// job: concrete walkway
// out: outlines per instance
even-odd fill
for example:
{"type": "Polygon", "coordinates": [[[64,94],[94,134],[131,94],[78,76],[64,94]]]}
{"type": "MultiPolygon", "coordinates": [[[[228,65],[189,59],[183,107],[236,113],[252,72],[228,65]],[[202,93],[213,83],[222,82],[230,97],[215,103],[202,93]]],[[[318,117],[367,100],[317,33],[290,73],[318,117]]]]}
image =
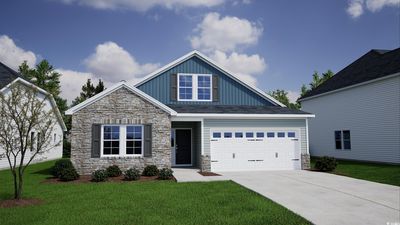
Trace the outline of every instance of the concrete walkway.
{"type": "Polygon", "coordinates": [[[245,187],[250,189],[280,204],[316,224],[328,225],[345,224],[375,224],[400,224],[400,187],[388,185],[324,173],[305,171],[263,171],[261,172],[226,172],[221,174],[226,178],[230,179],[245,187]]]}
{"type": "Polygon", "coordinates": [[[178,182],[201,182],[214,181],[229,180],[229,179],[223,176],[203,176],[197,172],[199,172],[199,169],[187,168],[172,168],[174,174],[173,174],[177,181],[178,182]]]}

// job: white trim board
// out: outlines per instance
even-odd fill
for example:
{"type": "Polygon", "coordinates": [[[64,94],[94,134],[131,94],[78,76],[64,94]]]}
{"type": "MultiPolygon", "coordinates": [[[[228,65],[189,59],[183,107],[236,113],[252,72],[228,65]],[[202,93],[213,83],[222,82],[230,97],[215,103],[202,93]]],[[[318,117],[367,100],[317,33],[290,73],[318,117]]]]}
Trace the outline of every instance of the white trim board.
{"type": "Polygon", "coordinates": [[[118,83],[109,88],[94,96],[75,106],[69,109],[64,113],[67,115],[71,115],[86,107],[116,91],[123,87],[134,93],[158,107],[171,115],[176,115],[177,113],[172,109],[152,97],[141,91],[135,87],[129,85],[124,81],[122,81],[118,83]]]}
{"type": "Polygon", "coordinates": [[[64,122],[61,114],[58,108],[53,96],[49,93],[43,89],[25,80],[20,77],[19,77],[14,80],[1,89],[0,92],[4,92],[5,90],[9,89],[11,85],[17,82],[19,82],[26,86],[31,88],[36,89],[41,93],[49,97],[48,99],[50,100],[52,106],[55,110],[56,115],[59,123],[64,131],[67,131],[67,128],[64,122]]]}
{"type": "Polygon", "coordinates": [[[400,75],[400,72],[374,79],[348,86],[337,89],[319,94],[308,97],[301,99],[297,100],[300,102],[305,101],[319,97],[331,94],[342,91],[360,86],[366,85],[372,83],[387,79],[398,76],[400,75]]]}
{"type": "Polygon", "coordinates": [[[183,62],[192,57],[196,56],[198,57],[224,74],[238,82],[251,90],[260,96],[267,100],[271,101],[276,104],[282,107],[286,107],[286,106],[263,91],[252,85],[240,79],[233,73],[224,68],[208,57],[196,50],[194,50],[179,58],[148,75],[134,85],[136,87],[137,87],[159,75],[173,67],[183,62]]]}

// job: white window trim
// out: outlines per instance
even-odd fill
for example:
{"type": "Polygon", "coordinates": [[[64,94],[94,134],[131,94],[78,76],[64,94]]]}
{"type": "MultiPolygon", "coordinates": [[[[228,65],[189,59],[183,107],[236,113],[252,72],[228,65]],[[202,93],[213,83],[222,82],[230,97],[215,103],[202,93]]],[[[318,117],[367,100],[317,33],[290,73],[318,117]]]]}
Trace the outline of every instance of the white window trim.
{"type": "Polygon", "coordinates": [[[178,101],[191,101],[208,102],[212,102],[213,100],[212,91],[213,93],[212,74],[205,74],[185,73],[178,73],[177,80],[177,97],[178,101]],[[179,79],[180,81],[180,76],[191,76],[192,78],[192,99],[181,99],[180,96],[180,84],[179,79]],[[200,76],[206,76],[210,77],[210,98],[209,100],[205,99],[198,99],[198,77],[200,76]]]}
{"type": "Polygon", "coordinates": [[[101,140],[100,157],[143,157],[144,151],[144,126],[140,124],[123,124],[125,125],[119,124],[103,124],[101,127],[101,140]],[[103,148],[104,142],[104,127],[106,126],[118,126],[120,127],[119,140],[120,143],[119,148],[119,154],[106,154],[108,155],[103,154],[104,152],[103,148]],[[141,138],[142,143],[141,148],[141,154],[126,154],[126,140],[127,142],[126,135],[126,127],[128,126],[140,126],[142,130],[141,135],[142,133],[141,138]]]}

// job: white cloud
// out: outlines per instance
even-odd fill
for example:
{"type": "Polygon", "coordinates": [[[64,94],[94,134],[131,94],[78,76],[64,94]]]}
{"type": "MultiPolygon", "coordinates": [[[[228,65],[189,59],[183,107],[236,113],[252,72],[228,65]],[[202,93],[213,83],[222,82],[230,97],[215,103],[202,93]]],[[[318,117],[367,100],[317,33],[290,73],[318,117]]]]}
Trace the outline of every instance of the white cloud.
{"type": "Polygon", "coordinates": [[[198,34],[190,38],[190,41],[193,48],[203,50],[201,51],[210,52],[217,50],[226,52],[229,51],[234,51],[237,47],[253,45],[257,43],[263,31],[262,26],[248,20],[235,17],[226,16],[221,18],[220,14],[216,13],[207,13],[201,23],[197,25],[195,32],[198,34]]]}
{"type": "Polygon", "coordinates": [[[60,68],[55,70],[62,75],[60,76],[61,92],[61,96],[66,99],[67,99],[69,103],[76,98],[79,94],[81,90],[81,87],[86,83],[87,79],[91,79],[96,85],[98,81],[98,79],[93,74],[89,73],[74,71],[60,68]]]}
{"type": "Polygon", "coordinates": [[[365,8],[372,12],[376,12],[381,10],[382,8],[387,7],[400,7],[400,0],[349,0],[349,4],[347,9],[346,10],[349,15],[354,18],[357,18],[363,14],[365,8]]]}
{"type": "Polygon", "coordinates": [[[292,91],[291,90],[287,91],[288,93],[288,95],[287,95],[289,99],[289,100],[291,103],[295,103],[300,96],[300,92],[296,91],[292,91]]]}
{"type": "Polygon", "coordinates": [[[86,65],[88,71],[92,73],[97,77],[101,77],[103,80],[111,82],[118,82],[122,80],[128,81],[137,79],[155,70],[159,67],[159,64],[153,64],[149,63],[145,64],[139,64],[131,54],[117,44],[113,42],[106,42],[97,46],[94,53],[84,60],[84,64],[86,65]]]}
{"type": "Polygon", "coordinates": [[[346,10],[349,15],[354,18],[358,18],[359,16],[363,14],[363,0],[352,0],[354,1],[350,1],[347,10],[346,10]]]}
{"type": "Polygon", "coordinates": [[[16,45],[14,41],[9,37],[6,35],[0,35],[0,61],[5,64],[11,68],[15,70],[18,70],[18,68],[21,64],[23,61],[27,61],[27,64],[31,67],[35,65],[36,61],[36,55],[31,51],[27,51],[17,46],[16,45]]]}
{"type": "Polygon", "coordinates": [[[256,79],[255,75],[259,75],[264,72],[267,66],[265,62],[264,58],[263,58],[256,54],[253,55],[241,54],[234,52],[229,55],[221,51],[216,50],[210,57],[223,67],[232,72],[236,75],[241,79],[253,85],[257,85],[256,84],[257,79],[256,79]]]}
{"type": "Polygon", "coordinates": [[[109,9],[113,10],[118,9],[128,9],[143,12],[155,7],[162,7],[168,9],[177,9],[187,7],[192,7],[190,8],[199,7],[211,7],[223,4],[226,0],[58,0],[67,4],[74,4],[83,5],[91,7],[98,9],[109,9]]]}
{"type": "Polygon", "coordinates": [[[386,7],[395,6],[400,7],[400,0],[367,0],[366,3],[367,7],[370,11],[375,12],[381,10],[383,7],[388,6],[386,7]]]}

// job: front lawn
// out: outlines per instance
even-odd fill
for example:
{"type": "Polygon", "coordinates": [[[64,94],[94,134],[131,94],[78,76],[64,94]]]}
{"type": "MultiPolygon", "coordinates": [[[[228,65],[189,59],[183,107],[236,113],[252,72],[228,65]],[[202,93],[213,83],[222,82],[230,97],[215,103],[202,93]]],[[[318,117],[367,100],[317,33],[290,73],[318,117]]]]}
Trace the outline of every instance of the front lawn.
{"type": "MultiPolygon", "coordinates": [[[[400,186],[400,165],[391,165],[385,164],[371,163],[351,161],[338,160],[338,166],[334,172],[335,174],[347,176],[355,178],[367,180],[376,182],[400,186]]],[[[311,160],[312,169],[313,168],[316,160],[317,159],[313,158],[311,160]]]]}
{"type": "MultiPolygon", "coordinates": [[[[115,183],[96,183],[78,184],[67,183],[55,184],[42,182],[48,175],[48,169],[55,162],[47,162],[31,166],[26,173],[24,198],[42,199],[44,203],[40,205],[14,208],[0,208],[0,220],[2,225],[15,224],[62,225],[60,224],[111,225],[125,224],[134,225],[147,224],[151,225],[158,224],[244,224],[310,224],[306,220],[283,207],[267,199],[232,182],[184,183],[176,183],[172,181],[153,181],[138,183],[133,182],[115,183]]],[[[0,171],[0,200],[12,198],[12,183],[10,171],[0,171]]]]}

